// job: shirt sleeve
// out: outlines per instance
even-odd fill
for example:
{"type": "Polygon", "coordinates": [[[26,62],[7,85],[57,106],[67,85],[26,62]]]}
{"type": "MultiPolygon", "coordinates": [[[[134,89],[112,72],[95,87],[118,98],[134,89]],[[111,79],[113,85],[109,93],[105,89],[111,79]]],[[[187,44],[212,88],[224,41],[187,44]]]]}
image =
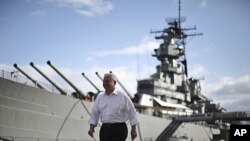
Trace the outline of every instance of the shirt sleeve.
{"type": "Polygon", "coordinates": [[[98,106],[99,98],[98,97],[100,96],[97,96],[97,97],[92,108],[92,110],[90,114],[90,117],[88,123],[96,126],[98,124],[100,112],[98,106]]]}
{"type": "Polygon", "coordinates": [[[131,126],[137,124],[138,124],[139,120],[138,122],[138,118],[137,115],[136,110],[133,103],[129,97],[127,97],[127,106],[129,117],[130,124],[131,126]]]}

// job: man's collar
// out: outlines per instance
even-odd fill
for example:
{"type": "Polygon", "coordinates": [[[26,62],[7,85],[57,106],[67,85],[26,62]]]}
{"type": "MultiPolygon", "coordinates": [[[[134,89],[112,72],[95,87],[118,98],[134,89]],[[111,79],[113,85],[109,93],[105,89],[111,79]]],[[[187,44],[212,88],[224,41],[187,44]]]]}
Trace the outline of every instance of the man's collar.
{"type": "Polygon", "coordinates": [[[113,92],[113,94],[117,95],[118,93],[119,92],[115,89],[113,92]]]}
{"type": "MultiPolygon", "coordinates": [[[[118,93],[119,92],[115,89],[110,95],[114,95],[113,94],[117,95],[118,93]]],[[[105,94],[107,95],[106,91],[105,94]]]]}

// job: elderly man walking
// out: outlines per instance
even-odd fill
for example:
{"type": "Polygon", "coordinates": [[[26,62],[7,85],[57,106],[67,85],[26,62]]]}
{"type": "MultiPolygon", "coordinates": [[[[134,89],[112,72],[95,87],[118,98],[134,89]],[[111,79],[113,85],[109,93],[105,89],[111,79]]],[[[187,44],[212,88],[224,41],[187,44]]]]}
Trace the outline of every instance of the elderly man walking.
{"type": "Polygon", "coordinates": [[[106,73],[105,75],[104,73],[103,86],[105,90],[106,91],[98,95],[93,106],[89,121],[90,127],[88,133],[91,137],[93,137],[94,129],[97,125],[100,117],[102,124],[100,131],[99,138],[100,136],[100,141],[125,141],[127,137],[128,133],[128,129],[126,123],[128,121],[130,122],[131,128],[131,139],[134,140],[137,136],[136,125],[138,124],[138,120],[135,108],[131,100],[127,95],[122,92],[118,91],[115,87],[116,83],[116,76],[112,73],[106,73]]]}

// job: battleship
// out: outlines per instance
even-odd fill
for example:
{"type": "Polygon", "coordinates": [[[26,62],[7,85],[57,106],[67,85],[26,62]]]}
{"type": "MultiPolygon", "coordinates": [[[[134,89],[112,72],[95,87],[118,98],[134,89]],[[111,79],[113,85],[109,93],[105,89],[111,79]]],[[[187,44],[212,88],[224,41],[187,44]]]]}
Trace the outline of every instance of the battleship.
{"type": "MultiPolygon", "coordinates": [[[[157,58],[160,64],[156,66],[156,72],[148,78],[137,81],[137,92],[133,96],[118,79],[117,81],[126,94],[130,96],[137,110],[139,121],[137,130],[138,134],[136,141],[229,141],[229,127],[233,124],[241,124],[250,120],[250,113],[245,111],[229,112],[225,109],[214,103],[201,93],[201,89],[200,80],[195,78],[189,78],[185,50],[187,37],[192,36],[203,35],[200,33],[193,33],[189,34],[186,32],[197,28],[182,28],[180,23],[186,20],[180,16],[180,0],[179,2],[179,17],[167,21],[168,26],[164,29],[150,32],[156,34],[155,39],[164,41],[154,51],[153,57],[157,58]]],[[[102,91],[84,73],[80,74],[97,90],[97,93],[91,92],[85,93],[74,85],[51,61],[47,61],[48,65],[71,86],[74,91],[70,92],[66,91],[44,73],[32,62],[29,65],[45,78],[50,84],[41,83],[32,77],[16,64],[13,65],[15,69],[13,72],[1,71],[0,80],[0,141],[87,141],[98,140],[99,131],[101,124],[100,122],[95,131],[94,138],[89,137],[87,133],[89,128],[88,121],[91,107],[95,98],[102,91]]],[[[102,79],[100,74],[96,72],[98,78],[102,79]]],[[[126,138],[129,141],[130,137],[126,138]]]]}

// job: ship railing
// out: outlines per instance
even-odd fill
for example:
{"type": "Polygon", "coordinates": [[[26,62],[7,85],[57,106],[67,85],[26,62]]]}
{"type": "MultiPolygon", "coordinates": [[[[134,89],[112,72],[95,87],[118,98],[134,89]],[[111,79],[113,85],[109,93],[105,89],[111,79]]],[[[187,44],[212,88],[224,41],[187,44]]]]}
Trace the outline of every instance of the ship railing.
{"type": "Polygon", "coordinates": [[[168,115],[179,116],[185,116],[192,115],[192,112],[182,111],[173,111],[169,110],[165,110],[163,111],[162,111],[164,115],[168,115]]]}
{"type": "MultiPolygon", "coordinates": [[[[190,116],[190,113],[188,112],[187,111],[185,115],[185,112],[180,112],[179,115],[177,111],[177,114],[173,114],[170,112],[161,116],[164,118],[169,119],[173,119],[175,117],[184,116],[188,116],[186,117],[190,116]]],[[[203,121],[196,121],[194,122],[188,122],[191,124],[203,126],[211,128],[217,128],[220,126],[216,124],[208,124],[207,122],[203,121]]]]}
{"type": "Polygon", "coordinates": [[[11,80],[17,80],[17,76],[15,71],[11,72],[5,71],[6,70],[1,70],[0,77],[11,80]]]}
{"type": "Polygon", "coordinates": [[[89,140],[73,139],[61,139],[45,138],[29,137],[18,137],[4,136],[0,136],[0,141],[91,141],[93,140],[89,140]]]}
{"type": "MultiPolygon", "coordinates": [[[[11,72],[3,70],[1,70],[0,73],[0,77],[2,77],[2,78],[17,82],[23,84],[34,87],[38,88],[39,87],[35,84],[25,76],[24,76],[17,71],[13,71],[11,72]]],[[[46,87],[49,91],[53,93],[59,93],[57,94],[61,93],[52,85],[51,84],[39,81],[36,82],[40,84],[41,84],[46,87]]],[[[74,92],[69,90],[68,90],[64,89],[68,94],[74,92]]]]}
{"type": "MultiPolygon", "coordinates": [[[[164,114],[161,115],[162,118],[170,119],[174,119],[172,118],[182,116],[186,117],[185,116],[187,117],[193,114],[189,113],[191,112],[187,112],[179,111],[180,112],[176,111],[175,112],[168,110],[166,110],[164,114]]],[[[190,122],[190,124],[198,125],[207,127],[212,128],[218,128],[219,126],[220,125],[212,124],[208,124],[207,122],[203,121],[196,121],[194,122],[190,122]]]]}
{"type": "Polygon", "coordinates": [[[182,121],[191,121],[189,122],[196,121],[206,121],[223,120],[228,121],[245,120],[250,120],[250,112],[248,111],[237,111],[235,112],[223,112],[213,113],[197,114],[189,116],[180,116],[176,117],[177,120],[182,121]]]}

